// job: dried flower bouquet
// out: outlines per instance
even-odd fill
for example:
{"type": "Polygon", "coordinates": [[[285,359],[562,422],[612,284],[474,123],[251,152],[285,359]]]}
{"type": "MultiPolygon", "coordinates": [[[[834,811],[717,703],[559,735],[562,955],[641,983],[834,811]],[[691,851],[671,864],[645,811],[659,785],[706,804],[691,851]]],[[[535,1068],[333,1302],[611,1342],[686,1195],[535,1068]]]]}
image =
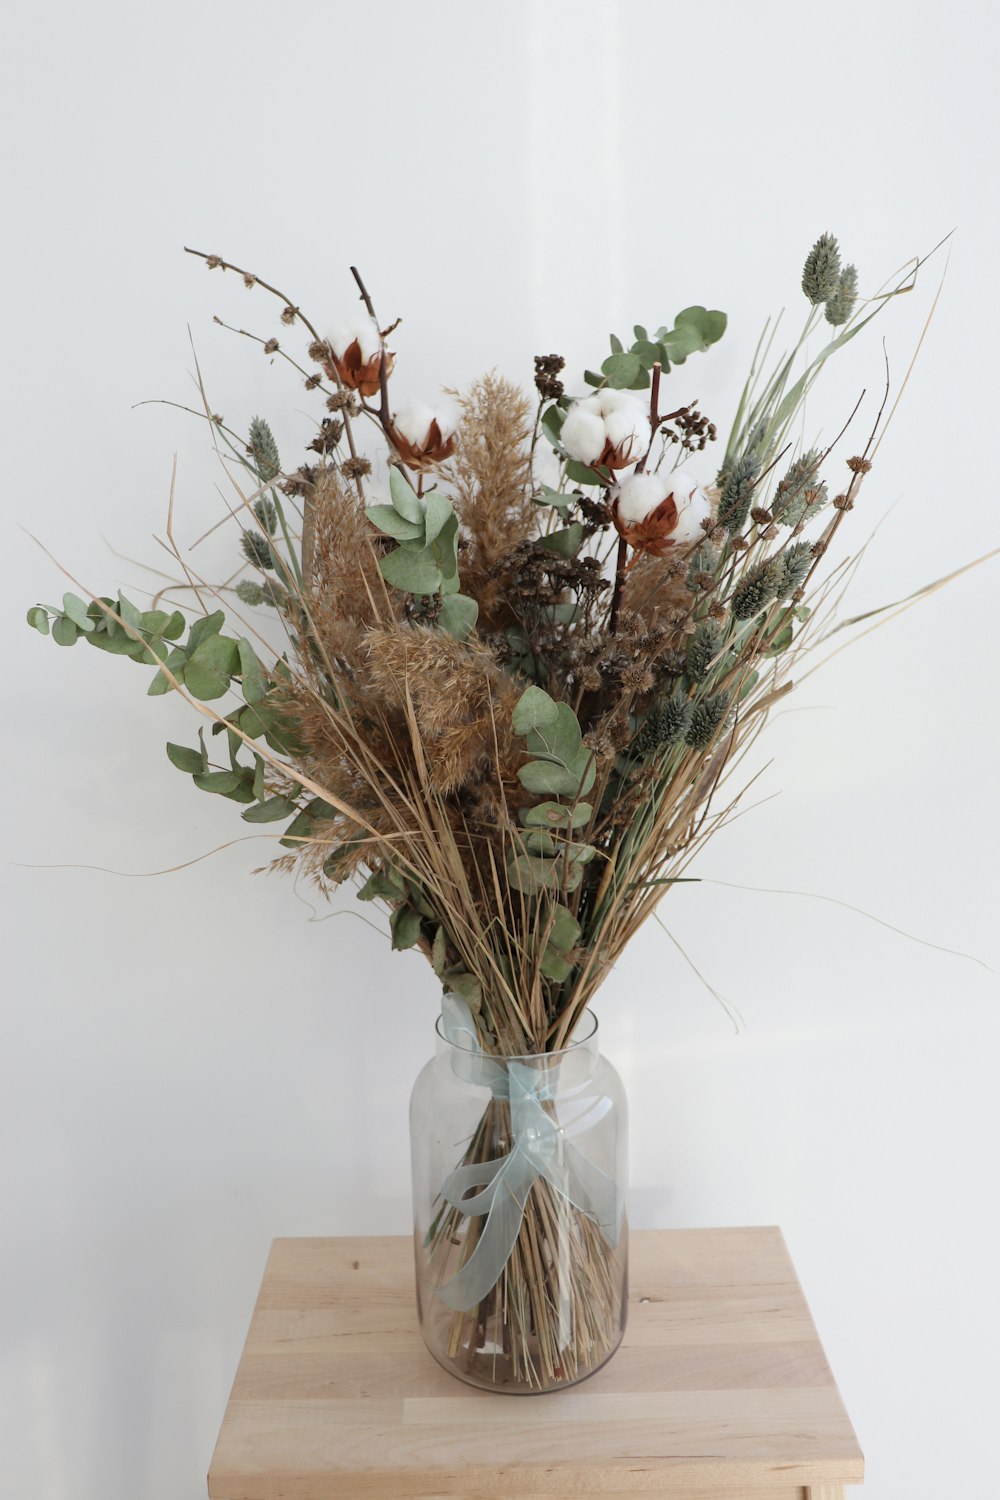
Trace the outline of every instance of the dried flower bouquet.
{"type": "MultiPolygon", "coordinates": [[[[247,441],[204,407],[234,488],[233,521],[250,575],[228,590],[210,588],[174,553],[202,610],[193,621],[158,598],[145,610],[121,595],[34,606],[28,622],[64,646],[77,640],[155,668],[150,694],[177,692],[212,725],[210,741],[166,746],[171,762],[201,790],[238,802],[249,825],[281,824],[277,869],[305,871],[324,890],[356,880],[359,898],[387,906],[394,949],[420,949],[448,995],[459,998],[485,1057],[561,1050],[625,944],[739,802],[728,778],[791,684],[790,671],[845,575],[820,565],[868,473],[879,427],[826,478],[837,442],[807,448],[795,440],[802,403],[827,361],[912,281],[913,270],[866,302],[828,234],[809,252],[802,279],[808,314],[796,348],[769,364],[774,328],[763,338],[719,459],[708,458],[717,427],[691,400],[687,362],[723,336],[725,314],[692,305],[652,333],[641,326],[584,379],[592,393],[567,394],[561,357],[535,358],[535,399],[494,373],[447,402],[405,405],[394,398],[395,356],[359,276],[358,315],[323,334],[278,290],[212,255],[205,261],[277,296],[284,326],[307,329],[303,356],[262,337],[263,350],[295,367],[324,406],[306,463],[286,469],[267,421],[253,419],[247,441]],[[282,650],[268,651],[260,611],[272,611],[285,635],[282,650]],[[825,319],[829,332],[818,349],[807,349],[825,319]]],[[[615,1333],[602,1309],[609,1251],[592,1219],[537,1181],[528,1195],[518,1238],[503,1276],[475,1307],[454,1311],[453,1352],[473,1358],[484,1327],[497,1324],[517,1377],[541,1388],[584,1373],[605,1358],[615,1333]],[[550,1253],[557,1220],[581,1248],[574,1261],[550,1253]]],[[[479,1231],[460,1206],[442,1205],[431,1245],[444,1283],[469,1260],[479,1231]]],[[[491,1162],[509,1148],[509,1110],[493,1099],[463,1161],[491,1162]]]]}

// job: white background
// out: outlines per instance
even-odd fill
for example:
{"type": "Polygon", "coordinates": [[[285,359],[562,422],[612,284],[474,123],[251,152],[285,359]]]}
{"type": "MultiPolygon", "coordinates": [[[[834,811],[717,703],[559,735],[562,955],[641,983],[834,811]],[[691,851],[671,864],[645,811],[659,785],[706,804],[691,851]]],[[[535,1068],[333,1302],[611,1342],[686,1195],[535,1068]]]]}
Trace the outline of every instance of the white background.
{"type": "MultiPolygon", "coordinates": [[[[319,408],[283,367],[211,319],[284,336],[273,300],[182,255],[183,243],[229,256],[285,289],[322,324],[353,307],[348,263],[362,266],[385,320],[400,314],[398,385],[420,395],[492,368],[530,382],[532,354],[558,348],[575,371],[602,358],[608,330],[664,321],[693,301],[730,312],[726,340],[673,377],[725,426],[764,316],[785,306],[798,327],[800,260],[818,232],[836,231],[866,290],[956,226],[945,285],[923,352],[850,527],[858,547],[882,520],[852,595],[857,610],[899,597],[1000,543],[995,458],[998,221],[995,10],[984,3],[505,3],[112,3],[16,7],[4,35],[4,693],[3,1303],[0,1357],[0,1491],[37,1500],[198,1500],[271,1237],[408,1229],[407,1093],[429,1045],[437,995],[431,973],[349,914],[331,917],[286,881],[251,874],[270,846],[246,841],[162,878],[122,878],[188,862],[244,832],[232,805],[195,793],[165,759],[163,741],[193,738],[183,705],[145,697],[146,672],[79,646],[71,656],[23,627],[23,609],[70,586],[18,526],[30,529],[87,588],[142,598],[164,523],[174,453],[177,535],[189,542],[222,512],[206,429],[149,397],[191,402],[192,338],[215,405],[235,427],[268,413],[291,463],[319,408]]],[[[910,941],[839,905],[706,883],[676,889],[661,909],[671,933],[747,1022],[738,1036],[661,928],[651,923],[609,980],[598,1007],[607,1051],[625,1075],[633,1109],[633,1221],[640,1226],[781,1223],[867,1456],[870,1500],[995,1493],[997,978],[981,965],[910,941]]],[[[717,838],[696,873],[740,886],[824,894],[996,968],[996,563],[988,564],[839,656],[771,727],[761,795],[778,795],[717,838]]],[[[945,255],[843,356],[808,412],[816,431],[832,432],[867,387],[859,447],[882,379],[881,337],[898,387],[943,273],[945,255]]],[[[204,566],[230,555],[224,533],[204,566]]]]}

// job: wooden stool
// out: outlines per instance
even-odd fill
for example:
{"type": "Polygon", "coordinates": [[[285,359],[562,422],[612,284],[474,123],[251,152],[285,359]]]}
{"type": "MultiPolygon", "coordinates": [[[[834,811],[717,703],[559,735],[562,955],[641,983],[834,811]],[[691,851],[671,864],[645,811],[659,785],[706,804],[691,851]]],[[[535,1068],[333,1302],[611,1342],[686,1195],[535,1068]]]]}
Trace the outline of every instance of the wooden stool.
{"type": "Polygon", "coordinates": [[[438,1366],[423,1346],[416,1322],[409,1237],[275,1240],[209,1474],[212,1500],[386,1500],[392,1497],[534,1500],[581,1496],[739,1497],[743,1500],[844,1500],[843,1486],[863,1480],[863,1457],[827,1362],[781,1234],[777,1227],[632,1232],[629,1324],[623,1345],[605,1368],[576,1387],[545,1396],[500,1396],[467,1387],[438,1366]]]}

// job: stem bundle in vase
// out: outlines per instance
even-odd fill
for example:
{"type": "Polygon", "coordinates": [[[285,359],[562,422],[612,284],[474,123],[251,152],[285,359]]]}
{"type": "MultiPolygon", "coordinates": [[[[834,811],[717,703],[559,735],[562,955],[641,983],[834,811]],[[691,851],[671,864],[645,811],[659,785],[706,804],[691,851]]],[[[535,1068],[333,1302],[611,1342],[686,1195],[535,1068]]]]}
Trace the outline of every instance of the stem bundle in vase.
{"type": "Polygon", "coordinates": [[[202,412],[232,485],[231,522],[245,577],[213,587],[174,545],[179,578],[144,607],[123,596],[65,594],[62,606],[34,605],[28,622],[64,646],[80,641],[154,669],[149,693],[181,695],[203,722],[192,743],[167,745],[170,761],[202,791],[239,803],[243,820],[279,839],[275,869],[305,873],[325,893],[355,882],[360,900],[385,906],[394,949],[419,949],[453,1004],[453,1045],[477,1104],[450,1145],[455,1170],[491,1203],[489,1214],[429,1183],[425,1315],[442,1324],[445,1355],[470,1372],[502,1369],[510,1386],[543,1389],[578,1378],[604,1361],[620,1336],[624,1254],[623,1208],[607,1187],[615,1168],[595,1144],[575,1147],[567,1121],[600,1122],[599,1096],[589,1075],[560,1095],[588,1005],[632,936],[740,802],[732,775],[792,683],[792,665],[827,631],[851,562],[827,557],[873,460],[883,417],[865,414],[861,437],[803,440],[803,403],[829,360],[911,283],[915,269],[865,299],[831,235],[821,236],[804,263],[805,329],[793,350],[772,356],[774,328],[763,337],[726,439],[692,398],[691,365],[723,336],[726,315],[696,304],[657,328],[638,327],[570,392],[559,355],[536,357],[533,397],[494,373],[431,404],[398,399],[394,327],[383,326],[358,272],[354,316],[321,331],[283,292],[213,255],[202,259],[278,300],[282,330],[257,341],[316,401],[316,429],[303,463],[285,464],[267,420],[230,430],[205,398],[202,412]],[[472,1283],[472,1306],[447,1290],[472,1283]],[[531,1066],[557,1055],[551,1075],[531,1066]]]}

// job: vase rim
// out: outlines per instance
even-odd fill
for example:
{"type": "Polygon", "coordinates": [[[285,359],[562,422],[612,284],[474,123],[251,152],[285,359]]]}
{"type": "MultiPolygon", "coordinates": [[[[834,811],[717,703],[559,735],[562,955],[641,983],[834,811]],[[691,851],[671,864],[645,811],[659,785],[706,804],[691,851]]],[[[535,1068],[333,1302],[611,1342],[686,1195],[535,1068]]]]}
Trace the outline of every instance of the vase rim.
{"type": "Polygon", "coordinates": [[[594,1042],[599,1028],[598,1018],[593,1010],[587,1007],[581,1015],[571,1039],[565,1047],[547,1052],[535,1052],[523,1054],[506,1054],[482,1053],[476,1048],[462,1045],[461,1041],[454,1041],[446,1036],[443,1029],[443,1018],[439,1015],[435,1022],[435,1029],[438,1039],[456,1052],[472,1056],[481,1055],[490,1061],[505,1065],[516,1062],[528,1065],[537,1065],[540,1061],[555,1062],[572,1054],[594,1042]]]}

